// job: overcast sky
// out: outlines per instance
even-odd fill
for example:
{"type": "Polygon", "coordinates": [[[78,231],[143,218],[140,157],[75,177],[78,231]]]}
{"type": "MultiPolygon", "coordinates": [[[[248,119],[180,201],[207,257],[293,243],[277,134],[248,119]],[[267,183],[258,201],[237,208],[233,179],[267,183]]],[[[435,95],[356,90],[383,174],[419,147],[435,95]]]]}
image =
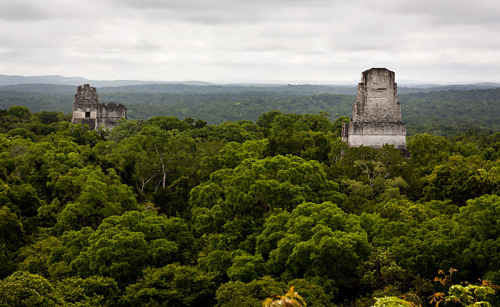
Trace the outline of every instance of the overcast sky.
{"type": "Polygon", "coordinates": [[[104,80],[125,79],[171,81],[193,80],[230,82],[245,81],[283,81],[292,83],[317,82],[359,82],[362,71],[374,67],[385,67],[396,72],[396,80],[442,83],[480,82],[485,81],[500,82],[500,0],[494,0],[81,0],[0,0],[0,74],[15,75],[52,75],[75,76],[104,80]]]}

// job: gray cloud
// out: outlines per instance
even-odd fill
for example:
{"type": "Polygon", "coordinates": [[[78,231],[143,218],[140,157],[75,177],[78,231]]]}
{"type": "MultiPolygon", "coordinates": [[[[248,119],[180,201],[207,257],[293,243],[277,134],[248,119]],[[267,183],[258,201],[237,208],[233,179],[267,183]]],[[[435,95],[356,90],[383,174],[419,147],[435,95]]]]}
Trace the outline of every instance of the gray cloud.
{"type": "Polygon", "coordinates": [[[46,13],[42,9],[41,5],[32,4],[22,1],[17,2],[11,1],[11,3],[6,3],[8,2],[4,1],[0,3],[0,18],[7,20],[18,20],[22,21],[31,20],[44,19],[48,17],[46,13]]]}
{"type": "Polygon", "coordinates": [[[101,79],[212,80],[216,79],[287,80],[358,80],[361,70],[377,66],[387,67],[396,71],[399,77],[430,82],[500,81],[500,77],[495,73],[500,65],[500,41],[495,39],[500,28],[500,19],[496,16],[500,10],[500,2],[496,0],[422,0],[418,1],[402,0],[367,1],[314,0],[310,1],[286,0],[161,0],[89,0],[79,4],[62,0],[47,0],[43,2],[31,0],[13,1],[0,0],[0,73],[32,75],[49,74],[74,75],[101,79]]]}

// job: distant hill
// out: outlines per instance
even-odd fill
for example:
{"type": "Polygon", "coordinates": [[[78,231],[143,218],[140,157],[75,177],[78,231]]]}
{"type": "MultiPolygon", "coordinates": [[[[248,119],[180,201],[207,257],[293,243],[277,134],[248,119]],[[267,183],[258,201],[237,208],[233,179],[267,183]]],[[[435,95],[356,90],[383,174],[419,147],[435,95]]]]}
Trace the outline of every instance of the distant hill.
{"type": "Polygon", "coordinates": [[[320,94],[324,93],[333,94],[355,95],[358,87],[350,86],[318,85],[251,85],[214,84],[200,82],[154,83],[119,85],[119,82],[135,82],[133,81],[108,81],[111,82],[116,82],[111,85],[100,86],[100,81],[85,80],[85,83],[69,84],[60,84],[30,83],[3,85],[0,84],[0,91],[13,91],[26,92],[67,94],[76,92],[76,86],[87,83],[97,88],[98,94],[105,93],[174,93],[178,94],[185,93],[214,94],[212,93],[234,93],[257,92],[282,93],[289,95],[320,94]]]}
{"type": "MultiPolygon", "coordinates": [[[[99,93],[146,93],[150,94],[169,93],[184,94],[191,93],[207,94],[220,93],[234,93],[257,92],[282,93],[288,95],[336,94],[341,95],[356,95],[357,87],[351,86],[322,85],[237,85],[223,84],[219,85],[207,83],[208,84],[196,84],[200,82],[174,83],[140,84],[105,86],[100,87],[93,81],[86,80],[88,83],[97,88],[99,93]]],[[[75,87],[84,83],[72,85],[45,84],[41,83],[27,84],[0,85],[0,91],[8,91],[68,94],[77,92],[75,87]]],[[[417,93],[424,93],[453,90],[470,90],[500,88],[500,84],[493,84],[479,84],[457,85],[414,87],[398,87],[398,94],[417,93]]]]}
{"type": "Polygon", "coordinates": [[[46,76],[31,76],[9,75],[4,75],[0,74],[0,85],[7,85],[30,84],[44,84],[67,85],[75,85],[82,84],[90,82],[90,80],[84,78],[78,77],[65,77],[56,75],[46,76]]]}
{"type": "Polygon", "coordinates": [[[500,88],[500,83],[475,83],[473,84],[466,84],[444,85],[433,85],[407,86],[398,86],[398,93],[402,94],[407,93],[420,93],[440,91],[457,90],[470,90],[489,89],[500,88]]]}
{"type": "Polygon", "coordinates": [[[80,77],[68,77],[56,75],[34,76],[6,75],[0,74],[0,86],[5,85],[37,84],[67,85],[77,86],[83,84],[90,84],[99,87],[111,87],[147,84],[158,84],[156,83],[167,84],[165,83],[174,84],[199,85],[200,86],[213,84],[212,83],[197,81],[173,82],[148,81],[130,80],[92,80],[80,77]]]}
{"type": "MultiPolygon", "coordinates": [[[[98,92],[103,93],[188,93],[257,92],[264,92],[285,93],[295,95],[329,93],[327,94],[355,95],[357,91],[357,85],[346,85],[286,84],[265,84],[253,83],[217,84],[200,81],[166,82],[158,81],[120,80],[95,80],[79,77],[66,77],[57,75],[37,76],[0,75],[0,90],[24,91],[29,92],[68,94],[75,91],[74,87],[83,84],[89,84],[98,88],[98,92]]],[[[441,85],[427,84],[419,84],[399,85],[398,90],[399,94],[412,93],[422,93],[436,91],[487,89],[500,87],[499,83],[477,83],[475,84],[441,85]]]]}

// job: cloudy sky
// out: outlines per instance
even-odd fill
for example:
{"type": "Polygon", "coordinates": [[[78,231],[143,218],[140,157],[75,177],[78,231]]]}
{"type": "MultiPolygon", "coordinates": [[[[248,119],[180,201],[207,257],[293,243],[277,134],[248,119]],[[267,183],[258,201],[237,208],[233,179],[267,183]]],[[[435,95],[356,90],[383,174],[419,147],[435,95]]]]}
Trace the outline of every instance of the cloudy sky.
{"type": "Polygon", "coordinates": [[[374,67],[385,67],[395,71],[397,80],[442,83],[480,82],[485,81],[500,82],[500,0],[145,0],[0,0],[0,74],[13,75],[62,75],[104,80],[123,79],[172,81],[193,80],[232,82],[245,81],[280,81],[294,83],[315,82],[358,82],[362,71],[374,67]]]}

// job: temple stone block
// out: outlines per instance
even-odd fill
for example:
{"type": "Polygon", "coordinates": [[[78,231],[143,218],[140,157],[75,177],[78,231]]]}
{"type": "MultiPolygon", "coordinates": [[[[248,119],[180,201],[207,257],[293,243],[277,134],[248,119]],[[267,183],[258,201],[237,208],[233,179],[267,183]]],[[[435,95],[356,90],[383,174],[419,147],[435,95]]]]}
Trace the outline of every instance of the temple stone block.
{"type": "Polygon", "coordinates": [[[361,81],[358,85],[357,97],[353,107],[353,111],[351,121],[343,124],[342,131],[342,140],[347,143],[349,147],[354,147],[365,146],[379,148],[386,144],[393,145],[399,149],[406,149],[406,126],[401,120],[401,109],[400,104],[397,100],[397,85],[395,82],[395,73],[385,68],[374,68],[362,72],[361,81]]]}
{"type": "Polygon", "coordinates": [[[119,119],[126,117],[127,108],[122,104],[116,104],[111,101],[108,105],[99,102],[99,96],[96,89],[88,84],[78,86],[77,91],[74,97],[73,112],[72,123],[78,123],[87,124],[91,129],[95,130],[101,126],[110,130],[116,126],[119,119]]]}

